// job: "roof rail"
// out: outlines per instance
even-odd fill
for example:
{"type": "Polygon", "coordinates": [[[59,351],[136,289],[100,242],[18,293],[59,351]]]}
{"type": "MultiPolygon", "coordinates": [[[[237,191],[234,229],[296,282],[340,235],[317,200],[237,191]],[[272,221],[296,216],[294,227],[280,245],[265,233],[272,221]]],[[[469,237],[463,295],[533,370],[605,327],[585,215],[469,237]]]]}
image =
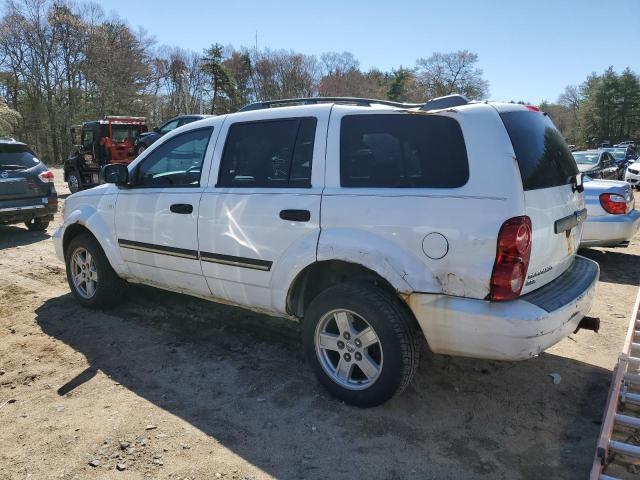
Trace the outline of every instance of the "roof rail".
{"type": "Polygon", "coordinates": [[[427,102],[420,107],[421,110],[436,110],[454,107],[468,104],[469,100],[463,95],[459,94],[452,94],[447,96],[439,97],[435,98],[427,102]]]}
{"type": "Polygon", "coordinates": [[[372,99],[353,97],[310,97],[308,98],[298,98],[263,101],[252,103],[245,106],[239,110],[240,112],[257,110],[293,104],[299,104],[306,105],[324,103],[341,103],[354,104],[360,106],[370,106],[375,104],[401,108],[416,108],[424,106],[420,103],[407,103],[384,100],[372,99]]]}

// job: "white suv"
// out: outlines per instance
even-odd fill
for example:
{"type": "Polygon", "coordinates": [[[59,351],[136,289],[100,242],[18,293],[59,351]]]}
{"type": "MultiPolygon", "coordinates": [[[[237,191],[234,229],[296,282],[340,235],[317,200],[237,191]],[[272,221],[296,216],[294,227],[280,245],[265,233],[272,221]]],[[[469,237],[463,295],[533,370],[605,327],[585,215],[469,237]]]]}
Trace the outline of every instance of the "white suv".
{"type": "Polygon", "coordinates": [[[127,167],[115,164],[103,168],[106,184],[68,197],[63,222],[53,236],[57,253],[66,263],[69,283],[77,300],[87,307],[106,307],[119,302],[125,279],[280,316],[302,319],[303,347],[322,384],[345,402],[361,406],[379,405],[410,383],[418,362],[418,330],[422,331],[432,352],[513,361],[533,357],[578,328],[591,305],[599,272],[598,264],[576,255],[586,211],[577,167],[563,139],[546,114],[523,105],[475,103],[453,95],[420,106],[359,99],[311,99],[253,104],[238,113],[204,119],[177,129],[163,137],[127,167]]]}

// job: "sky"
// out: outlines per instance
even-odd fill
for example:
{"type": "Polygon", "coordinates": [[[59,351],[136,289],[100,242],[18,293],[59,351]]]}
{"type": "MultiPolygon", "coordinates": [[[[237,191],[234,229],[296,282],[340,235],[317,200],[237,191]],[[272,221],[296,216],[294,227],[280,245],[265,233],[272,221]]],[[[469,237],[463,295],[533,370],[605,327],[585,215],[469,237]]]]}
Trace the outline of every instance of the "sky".
{"type": "Polygon", "coordinates": [[[214,0],[184,0],[180,2],[161,0],[100,0],[105,11],[128,21],[133,28],[141,27],[161,45],[173,45],[198,52],[213,43],[253,47],[257,40],[259,48],[282,49],[317,55],[330,51],[354,53],[363,70],[375,67],[386,71],[400,66],[413,67],[417,58],[427,58],[434,52],[449,52],[466,49],[479,54],[479,65],[490,84],[490,99],[495,100],[521,100],[536,104],[544,100],[555,101],[567,85],[579,84],[592,72],[601,72],[612,65],[617,72],[629,67],[640,74],[640,0],[443,0],[369,1],[327,0],[309,2],[301,0],[269,1],[239,0],[222,2],[214,0]]]}

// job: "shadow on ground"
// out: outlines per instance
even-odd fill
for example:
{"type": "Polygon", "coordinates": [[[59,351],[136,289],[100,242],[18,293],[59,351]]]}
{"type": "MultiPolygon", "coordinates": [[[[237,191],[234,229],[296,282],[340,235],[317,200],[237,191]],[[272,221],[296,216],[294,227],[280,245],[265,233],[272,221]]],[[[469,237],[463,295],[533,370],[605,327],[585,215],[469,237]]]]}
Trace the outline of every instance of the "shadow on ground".
{"type": "Polygon", "coordinates": [[[24,246],[39,242],[46,239],[50,238],[50,235],[45,232],[34,232],[30,231],[22,224],[18,225],[0,225],[0,250],[8,248],[14,248],[18,246],[24,246]]]}
{"type": "Polygon", "coordinates": [[[586,478],[591,463],[611,372],[577,361],[548,354],[522,363],[492,362],[433,355],[424,350],[419,372],[410,389],[381,407],[365,410],[351,408],[331,398],[320,388],[304,361],[299,344],[299,326],[295,323],[187,297],[141,287],[131,287],[128,303],[108,313],[96,313],[81,309],[69,294],[46,301],[37,311],[37,320],[44,331],[86,356],[89,368],[59,388],[60,396],[91,380],[98,370],[146,400],[192,424],[252,464],[277,478],[326,478],[329,474],[333,478],[418,478],[565,479],[586,478]],[[563,382],[555,386],[548,374],[561,373],[563,382]],[[567,398],[582,398],[579,404],[568,402],[567,398]]]}
{"type": "Polygon", "coordinates": [[[605,282],[637,286],[640,282],[640,256],[625,252],[625,248],[609,249],[594,249],[588,248],[579,250],[579,254],[591,259],[599,263],[601,269],[600,276],[600,280],[605,282]]]}

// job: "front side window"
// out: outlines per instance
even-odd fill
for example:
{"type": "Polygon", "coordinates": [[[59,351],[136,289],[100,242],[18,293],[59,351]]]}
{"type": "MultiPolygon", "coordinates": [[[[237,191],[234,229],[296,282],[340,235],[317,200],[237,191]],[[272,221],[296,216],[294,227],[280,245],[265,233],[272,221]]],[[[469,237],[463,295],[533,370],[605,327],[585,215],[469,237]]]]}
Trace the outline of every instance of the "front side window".
{"type": "Polygon", "coordinates": [[[273,120],[245,123],[236,123],[230,127],[222,158],[218,187],[278,188],[288,188],[295,187],[308,189],[311,185],[311,168],[317,118],[295,118],[293,119],[273,120]]]}
{"type": "Polygon", "coordinates": [[[347,115],[341,121],[340,146],[340,164],[341,186],[347,187],[400,188],[455,188],[463,186],[468,181],[469,169],[465,144],[459,124],[452,118],[436,115],[384,114],[366,115],[347,115]]]}
{"type": "Polygon", "coordinates": [[[165,142],[147,156],[139,167],[136,176],[136,186],[149,187],[190,187],[199,186],[203,160],[213,128],[203,128],[179,134],[165,142]]]}

